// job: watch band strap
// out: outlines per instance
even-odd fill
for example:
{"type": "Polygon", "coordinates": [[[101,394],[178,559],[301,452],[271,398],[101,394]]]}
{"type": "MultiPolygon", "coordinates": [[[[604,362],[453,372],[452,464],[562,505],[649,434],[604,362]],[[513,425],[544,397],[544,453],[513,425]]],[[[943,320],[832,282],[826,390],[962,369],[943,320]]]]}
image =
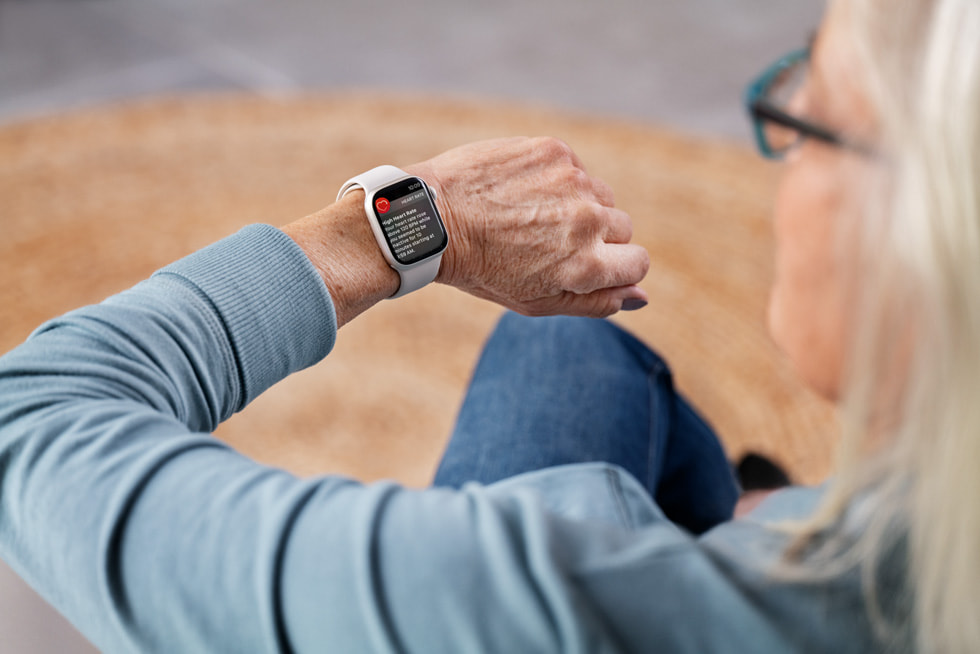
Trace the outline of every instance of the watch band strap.
{"type": "Polygon", "coordinates": [[[356,188],[362,188],[369,194],[379,188],[399,179],[410,176],[406,172],[392,165],[381,165],[358,175],[350,179],[341,187],[337,197],[337,201],[343,198],[347,193],[356,188]]]}
{"type": "Polygon", "coordinates": [[[424,261],[408,269],[398,270],[400,281],[399,289],[388,299],[394,299],[420,289],[434,281],[439,271],[441,259],[441,254],[424,261]]]}
{"type": "MultiPolygon", "coordinates": [[[[371,205],[371,196],[374,191],[411,175],[393,165],[381,165],[358,175],[345,182],[338,193],[337,201],[356,188],[361,188],[366,192],[365,210],[379,245],[386,253],[388,247],[377,223],[371,205]]],[[[442,253],[410,267],[404,268],[389,263],[399,274],[400,282],[398,290],[387,299],[396,299],[430,284],[438,275],[442,253]]],[[[430,196],[435,200],[435,192],[429,189],[430,196]]]]}

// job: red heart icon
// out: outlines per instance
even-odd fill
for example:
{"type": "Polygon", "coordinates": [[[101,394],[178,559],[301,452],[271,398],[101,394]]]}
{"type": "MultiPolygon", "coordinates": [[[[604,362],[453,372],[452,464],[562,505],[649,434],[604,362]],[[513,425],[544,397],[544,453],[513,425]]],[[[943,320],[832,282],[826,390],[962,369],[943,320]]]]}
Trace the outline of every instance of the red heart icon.
{"type": "Polygon", "coordinates": [[[379,198],[375,200],[375,205],[379,213],[384,214],[388,212],[390,208],[390,202],[385,198],[379,198]]]}

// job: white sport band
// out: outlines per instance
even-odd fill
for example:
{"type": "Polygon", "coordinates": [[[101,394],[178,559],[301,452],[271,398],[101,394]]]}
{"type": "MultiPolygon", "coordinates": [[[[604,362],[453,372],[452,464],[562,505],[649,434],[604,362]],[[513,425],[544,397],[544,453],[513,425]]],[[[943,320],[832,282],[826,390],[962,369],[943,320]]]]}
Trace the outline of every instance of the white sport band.
{"type": "Polygon", "coordinates": [[[382,165],[351,178],[341,188],[337,197],[338,201],[356,187],[365,190],[365,211],[379,247],[390,266],[400,274],[400,286],[392,298],[397,298],[423,287],[434,280],[438,273],[442,255],[448,244],[448,237],[435,203],[435,193],[421,178],[415,177],[394,166],[382,165]]]}

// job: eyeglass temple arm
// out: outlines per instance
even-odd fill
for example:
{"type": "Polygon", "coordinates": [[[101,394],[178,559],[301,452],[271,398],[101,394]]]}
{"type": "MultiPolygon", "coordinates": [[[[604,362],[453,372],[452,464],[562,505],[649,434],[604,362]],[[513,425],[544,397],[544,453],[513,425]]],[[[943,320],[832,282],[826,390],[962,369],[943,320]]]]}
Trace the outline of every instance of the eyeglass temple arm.
{"type": "Polygon", "coordinates": [[[873,149],[864,144],[847,139],[836,133],[817,125],[799,119],[779,109],[761,98],[757,98],[750,103],[750,109],[755,116],[767,119],[789,128],[794,129],[807,136],[812,137],[833,145],[847,148],[862,154],[870,156],[875,154],[873,149]]]}

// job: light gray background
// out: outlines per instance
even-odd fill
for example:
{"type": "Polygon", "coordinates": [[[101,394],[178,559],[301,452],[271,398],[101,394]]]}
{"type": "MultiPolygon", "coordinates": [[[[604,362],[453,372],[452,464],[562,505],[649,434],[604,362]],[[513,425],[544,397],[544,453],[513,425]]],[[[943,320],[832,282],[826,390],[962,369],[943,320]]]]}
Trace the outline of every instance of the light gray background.
{"type": "MultiPolygon", "coordinates": [[[[340,0],[0,0],[0,125],[89,105],[154,95],[217,90],[287,95],[313,89],[385,88],[420,91],[471,98],[499,98],[555,106],[574,111],[667,124],[686,131],[746,141],[750,136],[740,99],[745,83],[778,55],[802,44],[819,20],[823,4],[818,0],[543,0],[340,0]]],[[[92,648],[8,569],[0,564],[0,651],[4,654],[89,652],[92,648]]]]}

